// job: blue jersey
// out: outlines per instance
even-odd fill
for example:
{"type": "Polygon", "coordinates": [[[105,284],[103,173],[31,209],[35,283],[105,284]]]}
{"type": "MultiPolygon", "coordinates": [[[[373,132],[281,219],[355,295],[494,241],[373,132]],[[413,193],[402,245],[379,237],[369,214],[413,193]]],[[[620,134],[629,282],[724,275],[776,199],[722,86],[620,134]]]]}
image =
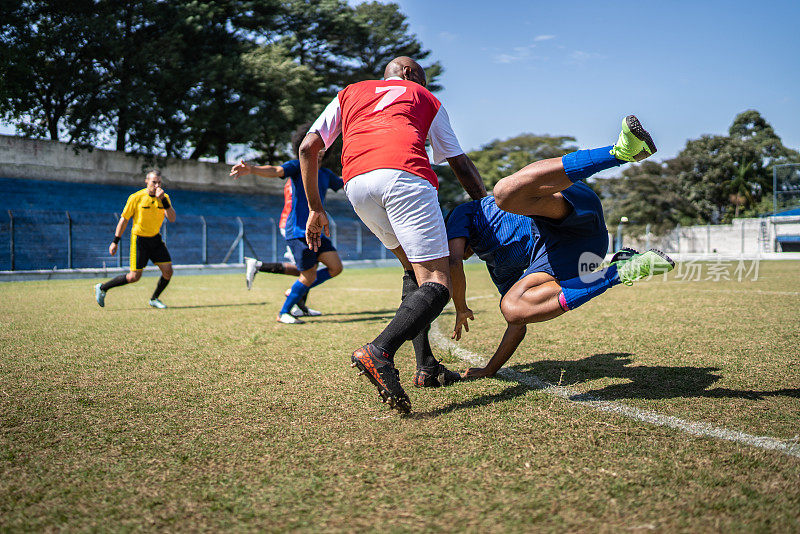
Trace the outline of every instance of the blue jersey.
{"type": "Polygon", "coordinates": [[[486,263],[491,277],[501,294],[505,294],[530,265],[535,240],[532,229],[532,220],[528,217],[504,212],[497,207],[493,197],[489,196],[457,206],[448,217],[446,225],[448,240],[466,236],[468,244],[476,255],[486,263]]]}
{"type": "Polygon", "coordinates": [[[513,214],[499,210],[492,196],[457,206],[447,218],[447,228],[448,240],[464,236],[476,255],[486,263],[491,277],[502,296],[523,276],[536,272],[544,272],[559,280],[566,280],[579,275],[581,253],[590,252],[601,257],[607,253],[608,239],[600,200],[590,187],[580,181],[561,192],[573,210],[561,222],[540,217],[531,217],[513,214]]]}
{"type": "MultiPolygon", "coordinates": [[[[286,239],[305,238],[306,225],[309,212],[307,199],[302,179],[299,161],[295,159],[287,162],[282,165],[284,172],[284,177],[291,180],[291,208],[288,214],[285,227],[286,239]]],[[[320,167],[318,173],[318,184],[320,196],[323,203],[328,189],[335,191],[342,189],[343,185],[342,178],[326,168],[320,167]]]]}

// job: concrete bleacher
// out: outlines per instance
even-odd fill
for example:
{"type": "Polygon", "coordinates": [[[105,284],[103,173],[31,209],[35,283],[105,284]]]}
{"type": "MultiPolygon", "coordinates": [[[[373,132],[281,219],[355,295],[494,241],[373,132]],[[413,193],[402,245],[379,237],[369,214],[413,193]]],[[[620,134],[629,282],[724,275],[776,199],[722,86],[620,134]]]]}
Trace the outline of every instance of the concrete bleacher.
{"type": "MultiPolygon", "coordinates": [[[[128,197],[137,188],[117,185],[85,184],[56,181],[0,178],[0,270],[11,270],[11,226],[13,218],[13,269],[18,270],[114,267],[118,265],[127,266],[129,251],[128,229],[120,245],[120,253],[115,257],[109,256],[107,249],[119,215],[128,197]]],[[[238,234],[240,217],[244,230],[244,254],[281,261],[286,244],[276,227],[283,205],[283,196],[167,189],[178,214],[176,223],[165,223],[163,232],[175,264],[231,263],[240,261],[238,247],[229,254],[238,234]]],[[[326,202],[326,207],[337,226],[337,245],[343,259],[377,259],[382,255],[380,244],[356,217],[350,205],[337,195],[326,202]],[[361,236],[360,253],[358,239],[359,232],[361,236]]]]}

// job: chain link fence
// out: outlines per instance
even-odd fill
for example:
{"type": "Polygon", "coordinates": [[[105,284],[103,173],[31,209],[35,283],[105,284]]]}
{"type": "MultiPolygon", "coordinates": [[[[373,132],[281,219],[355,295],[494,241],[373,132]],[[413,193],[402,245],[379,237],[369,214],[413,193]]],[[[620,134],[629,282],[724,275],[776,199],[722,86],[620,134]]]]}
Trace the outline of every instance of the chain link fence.
{"type": "MultiPolygon", "coordinates": [[[[8,271],[124,267],[128,267],[130,251],[130,222],[122,239],[116,256],[109,256],[108,248],[119,217],[119,213],[104,213],[34,210],[8,210],[0,215],[0,270],[8,271]]],[[[286,243],[277,226],[275,218],[180,215],[175,223],[164,222],[161,232],[175,265],[233,264],[242,262],[244,256],[251,256],[266,261],[284,261],[286,243]]],[[[381,243],[359,220],[329,217],[331,224],[332,240],[343,260],[364,260],[385,259],[387,252],[381,243]]]]}

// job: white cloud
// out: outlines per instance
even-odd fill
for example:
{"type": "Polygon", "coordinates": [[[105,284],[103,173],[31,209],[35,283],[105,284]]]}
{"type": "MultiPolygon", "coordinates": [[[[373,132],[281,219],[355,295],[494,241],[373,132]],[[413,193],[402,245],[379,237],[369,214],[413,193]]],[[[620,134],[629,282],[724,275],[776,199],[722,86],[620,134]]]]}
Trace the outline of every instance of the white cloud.
{"type": "Polygon", "coordinates": [[[510,52],[505,53],[494,56],[494,62],[505,64],[518,62],[534,58],[531,54],[531,50],[536,46],[532,43],[531,45],[523,46],[513,47],[510,52]]]}
{"type": "Polygon", "coordinates": [[[570,55],[570,63],[582,64],[588,61],[593,60],[599,60],[604,59],[607,57],[599,53],[591,52],[587,52],[579,50],[575,50],[570,55]]]}
{"type": "Polygon", "coordinates": [[[539,35],[534,38],[536,42],[549,40],[553,39],[557,36],[553,35],[539,35]]]}
{"type": "Polygon", "coordinates": [[[454,42],[458,39],[458,35],[445,31],[439,33],[439,38],[443,40],[442,41],[450,43],[454,42]]]}

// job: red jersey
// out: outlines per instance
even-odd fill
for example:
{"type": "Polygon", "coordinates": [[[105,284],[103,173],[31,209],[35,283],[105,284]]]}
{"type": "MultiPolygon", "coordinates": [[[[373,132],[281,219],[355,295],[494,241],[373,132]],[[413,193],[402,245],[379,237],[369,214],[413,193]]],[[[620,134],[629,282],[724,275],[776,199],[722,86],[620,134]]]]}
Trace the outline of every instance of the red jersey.
{"type": "Polygon", "coordinates": [[[285,228],[288,217],[292,209],[293,202],[292,201],[292,184],[291,180],[286,180],[284,187],[284,201],[285,199],[284,207],[281,214],[278,227],[281,229],[285,228]]]}
{"type": "Polygon", "coordinates": [[[417,83],[405,80],[370,80],[349,85],[338,94],[340,104],[343,142],[342,161],[344,182],[355,176],[377,169],[386,168],[403,170],[424,178],[438,188],[437,177],[431,167],[425,147],[425,142],[431,125],[441,105],[438,99],[429,91],[417,83]]]}

